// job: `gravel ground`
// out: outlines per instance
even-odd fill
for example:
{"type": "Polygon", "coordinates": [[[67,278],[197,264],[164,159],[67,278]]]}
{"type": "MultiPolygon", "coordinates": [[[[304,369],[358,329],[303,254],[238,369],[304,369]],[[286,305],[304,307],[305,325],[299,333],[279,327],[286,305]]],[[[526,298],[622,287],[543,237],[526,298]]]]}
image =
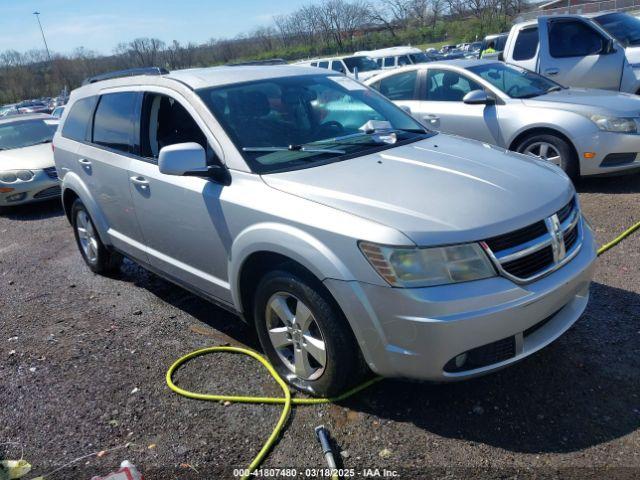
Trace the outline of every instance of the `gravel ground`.
{"type": "MultiPolygon", "coordinates": [[[[128,448],[83,460],[52,475],[51,479],[86,479],[111,471],[125,458],[139,466],[147,478],[234,478],[232,469],[246,466],[267,438],[280,413],[280,406],[222,404],[189,400],[173,394],[165,385],[164,373],[174,359],[196,348],[224,344],[257,346],[254,334],[233,316],[126,261],[118,278],[95,277],[83,264],[75,246],[71,229],[56,202],[8,210],[0,213],[0,442],[18,442],[34,468],[33,475],[42,475],[79,456],[128,444],[128,448]]],[[[326,424],[336,439],[343,466],[362,475],[374,468],[396,471],[396,478],[640,478],[640,237],[638,233],[599,259],[588,310],[570,331],[545,350],[500,373],[463,383],[439,385],[386,380],[342,404],[295,408],[286,432],[264,467],[303,469],[324,467],[323,457],[313,435],[313,426],[326,424]]],[[[601,242],[608,241],[640,218],[640,176],[583,181],[579,188],[582,205],[601,242]]],[[[278,395],[278,389],[260,367],[237,355],[220,355],[195,360],[176,374],[177,384],[202,391],[278,395]]],[[[19,445],[0,445],[0,455],[19,459],[19,445]]]]}

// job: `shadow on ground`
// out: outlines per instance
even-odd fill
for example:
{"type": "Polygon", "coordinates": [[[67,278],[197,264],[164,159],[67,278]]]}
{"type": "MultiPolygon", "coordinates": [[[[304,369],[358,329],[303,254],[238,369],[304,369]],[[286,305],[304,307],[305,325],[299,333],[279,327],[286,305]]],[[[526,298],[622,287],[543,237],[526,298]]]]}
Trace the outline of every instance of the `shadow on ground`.
{"type": "Polygon", "coordinates": [[[640,172],[635,174],[615,176],[605,177],[586,177],[582,179],[576,184],[576,188],[579,193],[613,193],[617,194],[624,193],[636,193],[640,192],[640,172]]]}
{"type": "Polygon", "coordinates": [[[50,201],[7,207],[0,207],[0,216],[8,218],[12,220],[35,221],[62,216],[64,213],[60,199],[48,200],[50,201]]]}
{"type": "Polygon", "coordinates": [[[440,436],[482,443],[516,452],[533,453],[569,452],[586,448],[621,437],[638,429],[640,422],[640,295],[600,284],[593,284],[591,300],[588,309],[574,327],[552,345],[517,365],[492,375],[460,383],[435,385],[386,380],[348,404],[351,408],[399,422],[410,422],[418,427],[440,436]]]}
{"type": "MultiPolygon", "coordinates": [[[[422,429],[440,436],[482,443],[516,452],[533,453],[570,452],[586,448],[624,436],[640,428],[640,294],[593,283],[589,307],[577,324],[552,345],[520,363],[495,374],[464,382],[440,385],[387,379],[345,403],[349,408],[398,422],[409,422],[422,429]]],[[[184,311],[239,343],[259,350],[254,332],[235,316],[146,271],[132,262],[126,261],[122,279],[147,289],[161,299],[184,311]]]]}

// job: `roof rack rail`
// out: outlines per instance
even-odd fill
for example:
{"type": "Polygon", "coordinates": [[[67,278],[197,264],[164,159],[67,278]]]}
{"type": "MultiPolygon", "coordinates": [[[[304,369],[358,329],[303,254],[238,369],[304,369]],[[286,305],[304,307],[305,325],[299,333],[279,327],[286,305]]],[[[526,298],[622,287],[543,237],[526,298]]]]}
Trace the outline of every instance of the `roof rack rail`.
{"type": "Polygon", "coordinates": [[[286,65],[287,63],[286,61],[280,58],[271,58],[273,59],[258,60],[248,61],[244,62],[232,63],[227,64],[226,66],[259,66],[282,65],[286,65]]]}
{"type": "Polygon", "coordinates": [[[133,76],[144,75],[162,75],[170,73],[167,69],[160,67],[143,67],[139,68],[135,68],[110,72],[87,78],[83,81],[82,85],[86,85],[111,79],[133,76]]]}

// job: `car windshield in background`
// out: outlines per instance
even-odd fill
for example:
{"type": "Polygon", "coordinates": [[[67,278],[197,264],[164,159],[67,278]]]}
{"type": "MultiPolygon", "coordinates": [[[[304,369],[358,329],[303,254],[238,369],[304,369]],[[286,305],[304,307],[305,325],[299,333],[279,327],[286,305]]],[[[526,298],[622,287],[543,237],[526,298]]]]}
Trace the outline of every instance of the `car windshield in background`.
{"type": "Polygon", "coordinates": [[[424,53],[414,53],[409,55],[410,58],[414,64],[422,63],[426,63],[430,61],[430,58],[424,53]]]}
{"type": "Polygon", "coordinates": [[[466,68],[479,76],[512,98],[531,98],[555,91],[563,89],[564,87],[546,78],[525,69],[506,65],[501,63],[489,63],[466,68]]]}
{"type": "Polygon", "coordinates": [[[341,76],[313,76],[277,78],[235,85],[202,89],[198,93],[242,153],[254,172],[265,173],[303,168],[346,159],[356,155],[362,155],[418,140],[432,134],[410,116],[380,95],[354,80],[341,76]],[[385,136],[369,129],[371,125],[385,125],[385,136]]]}
{"type": "Polygon", "coordinates": [[[46,120],[39,119],[35,120],[25,120],[4,124],[0,124],[0,150],[7,150],[27,147],[38,144],[51,142],[57,127],[57,122],[46,120]]]}
{"type": "Polygon", "coordinates": [[[621,43],[625,46],[631,46],[640,45],[640,19],[630,15],[622,13],[611,13],[593,18],[598,24],[621,43]]]}
{"type": "Polygon", "coordinates": [[[380,69],[377,63],[372,59],[368,57],[364,56],[355,56],[351,57],[346,57],[342,59],[351,73],[355,72],[354,68],[357,68],[359,72],[364,72],[378,70],[380,69]]]}

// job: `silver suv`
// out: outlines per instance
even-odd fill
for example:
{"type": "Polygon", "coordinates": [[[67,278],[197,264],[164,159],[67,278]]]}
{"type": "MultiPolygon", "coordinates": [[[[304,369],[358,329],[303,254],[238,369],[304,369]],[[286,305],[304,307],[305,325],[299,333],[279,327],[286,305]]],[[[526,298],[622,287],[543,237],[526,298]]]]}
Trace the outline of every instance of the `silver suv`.
{"type": "Polygon", "coordinates": [[[583,220],[573,184],[561,170],[546,162],[472,141],[426,131],[416,120],[375,91],[344,76],[311,68],[280,66],[244,66],[166,72],[155,69],[94,78],[73,93],[54,140],[56,164],[62,180],[63,202],[84,261],[96,274],[114,270],[124,254],[159,275],[236,313],[255,327],[266,355],[289,384],[313,394],[332,395],[361,380],[370,370],[380,375],[444,381],[473,377],[512,364],[552,342],[577,320],[587,305],[596,249],[590,226],[583,220]]]}

